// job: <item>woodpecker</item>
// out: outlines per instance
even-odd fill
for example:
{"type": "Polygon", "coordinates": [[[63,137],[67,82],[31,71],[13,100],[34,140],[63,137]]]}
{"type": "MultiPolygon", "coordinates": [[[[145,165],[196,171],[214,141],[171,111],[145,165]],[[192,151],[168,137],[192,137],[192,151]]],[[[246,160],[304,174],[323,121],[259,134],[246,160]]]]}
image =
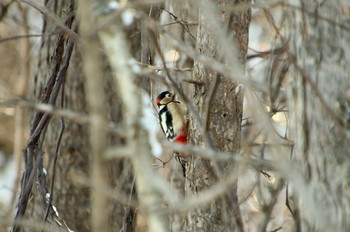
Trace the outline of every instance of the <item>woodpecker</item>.
{"type": "MultiPolygon", "coordinates": [[[[160,93],[156,100],[156,103],[158,107],[158,111],[159,121],[161,127],[166,137],[170,141],[180,143],[188,143],[187,133],[188,125],[186,118],[186,110],[185,106],[181,102],[176,99],[176,94],[171,91],[165,91],[160,93]]],[[[183,154],[176,153],[175,157],[180,163],[183,169],[184,177],[185,175],[185,166],[186,162],[183,158],[183,154]]]]}

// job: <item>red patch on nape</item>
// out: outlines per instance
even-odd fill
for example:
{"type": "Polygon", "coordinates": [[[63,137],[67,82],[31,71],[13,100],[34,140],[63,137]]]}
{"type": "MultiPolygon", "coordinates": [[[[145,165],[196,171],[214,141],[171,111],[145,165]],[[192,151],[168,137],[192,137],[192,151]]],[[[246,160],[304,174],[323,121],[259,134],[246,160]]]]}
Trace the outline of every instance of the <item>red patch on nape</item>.
{"type": "Polygon", "coordinates": [[[156,100],[156,104],[159,105],[160,105],[160,103],[161,99],[157,98],[156,100]]]}

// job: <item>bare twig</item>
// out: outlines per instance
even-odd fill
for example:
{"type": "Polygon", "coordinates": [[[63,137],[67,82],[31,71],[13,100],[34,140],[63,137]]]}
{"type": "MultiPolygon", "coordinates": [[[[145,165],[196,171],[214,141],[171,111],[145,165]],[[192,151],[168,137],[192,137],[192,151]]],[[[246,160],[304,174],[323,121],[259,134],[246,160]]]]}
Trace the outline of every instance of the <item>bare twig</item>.
{"type": "Polygon", "coordinates": [[[4,38],[2,38],[0,39],[0,43],[16,40],[22,39],[26,39],[34,37],[38,37],[51,36],[55,34],[53,33],[51,34],[30,34],[20,35],[12,36],[4,38]]]}
{"type": "Polygon", "coordinates": [[[198,25],[195,23],[190,23],[183,20],[178,17],[173,13],[163,8],[162,10],[166,12],[170,15],[171,15],[177,24],[178,22],[191,37],[195,42],[196,40],[196,39],[194,35],[193,36],[191,32],[190,32],[189,28],[190,24],[191,26],[194,25],[198,25]]]}
{"type": "Polygon", "coordinates": [[[350,31],[350,27],[349,26],[345,24],[339,23],[333,19],[319,14],[309,10],[310,9],[305,9],[305,7],[295,6],[297,5],[289,4],[287,2],[286,6],[292,9],[295,9],[301,11],[309,16],[314,18],[318,18],[330,24],[340,28],[347,31],[350,31]]]}
{"type": "MultiPolygon", "coordinates": [[[[46,7],[29,0],[19,0],[19,1],[29,5],[44,15],[49,19],[53,20],[61,30],[72,39],[74,40],[78,40],[79,39],[79,35],[77,33],[64,23],[63,23],[61,19],[57,17],[58,16],[50,12],[49,11],[46,7]]],[[[73,13],[67,17],[74,17],[73,13]]]]}
{"type": "MultiPolygon", "coordinates": [[[[12,99],[4,102],[0,102],[0,109],[1,107],[8,108],[18,106],[36,110],[40,112],[40,113],[44,113],[49,115],[52,116],[60,117],[71,121],[72,122],[83,125],[92,123],[91,122],[91,117],[88,115],[81,113],[75,112],[71,110],[67,109],[63,109],[57,108],[51,105],[52,104],[39,103],[35,103],[26,99],[16,98],[17,99],[12,99]]],[[[124,137],[124,131],[120,128],[120,126],[113,122],[109,122],[107,126],[107,129],[114,134],[124,137]]]]}
{"type": "Polygon", "coordinates": [[[183,79],[184,82],[196,85],[200,86],[203,85],[203,82],[190,79],[183,79]]]}

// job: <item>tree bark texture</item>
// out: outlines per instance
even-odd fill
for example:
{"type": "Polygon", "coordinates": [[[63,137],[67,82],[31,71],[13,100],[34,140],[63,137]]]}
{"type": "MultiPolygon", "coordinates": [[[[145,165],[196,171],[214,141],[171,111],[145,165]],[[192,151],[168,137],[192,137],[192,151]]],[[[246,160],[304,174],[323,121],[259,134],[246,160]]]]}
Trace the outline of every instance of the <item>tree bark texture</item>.
{"type": "MultiPolygon", "coordinates": [[[[202,84],[192,87],[193,103],[199,111],[201,122],[191,116],[191,129],[190,138],[192,143],[204,147],[210,147],[222,151],[237,152],[240,148],[241,124],[242,113],[243,91],[239,91],[238,84],[228,77],[223,76],[198,62],[194,63],[193,79],[202,84]],[[198,125],[202,123],[202,128],[198,125]]],[[[248,6],[243,4],[251,1],[216,1],[212,3],[205,1],[200,8],[196,50],[201,53],[220,61],[228,65],[234,60],[229,59],[231,55],[236,56],[244,65],[248,42],[248,30],[251,14],[248,6]],[[236,47],[238,52],[228,55],[222,43],[222,37],[228,38],[230,48],[236,47]],[[240,5],[245,10],[222,12],[218,10],[227,7],[236,7],[240,5]],[[216,26],[213,20],[219,22],[216,26]]],[[[202,207],[197,208],[188,213],[186,224],[186,231],[244,231],[237,199],[237,180],[234,183],[224,195],[202,207]]],[[[187,196],[195,195],[199,192],[207,190],[224,176],[233,175],[229,178],[238,178],[235,174],[234,165],[205,160],[193,154],[190,159],[187,172],[186,191],[187,196]]]]}
{"type": "Polygon", "coordinates": [[[322,2],[316,1],[296,0],[289,2],[295,7],[289,12],[289,29],[291,29],[289,58],[293,72],[292,84],[288,90],[291,129],[295,143],[293,155],[293,160],[301,170],[307,189],[301,186],[296,177],[290,177],[293,191],[297,196],[296,219],[298,231],[346,231],[350,229],[349,210],[350,206],[349,195],[349,122],[349,115],[350,89],[349,68],[347,63],[350,57],[349,43],[350,39],[348,16],[345,11],[346,1],[339,0],[322,2]]]}
{"type": "MultiPolygon", "coordinates": [[[[78,117],[67,119],[47,113],[35,112],[31,125],[31,142],[34,134],[40,132],[38,138],[33,146],[34,155],[30,156],[28,149],[33,145],[28,144],[24,154],[26,161],[26,172],[28,176],[33,172],[35,183],[38,179],[38,184],[34,184],[30,192],[31,200],[26,203],[27,207],[23,212],[24,218],[36,223],[35,229],[41,230],[46,217],[53,223],[55,214],[52,208],[48,207],[46,194],[50,194],[50,203],[56,207],[62,220],[74,231],[87,231],[91,230],[90,219],[91,210],[90,205],[89,181],[90,171],[89,163],[90,159],[89,126],[84,118],[87,112],[85,97],[81,47],[77,44],[78,39],[75,33],[79,32],[76,16],[76,4],[74,0],[59,1],[55,0],[47,0],[44,7],[44,16],[43,35],[54,33],[49,36],[43,36],[40,49],[37,66],[31,82],[31,99],[37,102],[46,103],[73,113],[78,113],[78,117]],[[55,100],[53,96],[55,91],[59,91],[55,100]],[[61,77],[62,85],[56,88],[61,77]],[[37,125],[45,125],[39,131],[37,125]],[[47,171],[47,175],[43,174],[42,167],[47,171]],[[28,165],[29,161],[33,163],[29,169],[28,165]],[[46,216],[48,210],[50,216],[46,216]]],[[[131,174],[131,166],[129,161],[121,159],[109,162],[105,166],[111,188],[105,191],[110,195],[119,196],[111,199],[105,215],[108,219],[110,230],[119,231],[130,219],[130,215],[134,215],[133,210],[127,206],[128,202],[124,199],[131,199],[133,178],[131,174]]],[[[102,52],[99,57],[95,57],[96,61],[102,62],[103,75],[102,84],[105,90],[106,101],[99,104],[105,104],[107,109],[106,118],[110,121],[116,123],[121,121],[120,102],[113,87],[111,70],[102,52]]],[[[123,144],[123,138],[115,133],[108,133],[107,146],[123,144]]],[[[24,179],[21,190],[22,194],[27,187],[24,179]]],[[[131,219],[129,223],[132,228],[135,220],[131,219]]],[[[28,231],[32,231],[34,227],[27,227],[28,231]]],[[[24,209],[20,204],[19,208],[24,209]]]]}

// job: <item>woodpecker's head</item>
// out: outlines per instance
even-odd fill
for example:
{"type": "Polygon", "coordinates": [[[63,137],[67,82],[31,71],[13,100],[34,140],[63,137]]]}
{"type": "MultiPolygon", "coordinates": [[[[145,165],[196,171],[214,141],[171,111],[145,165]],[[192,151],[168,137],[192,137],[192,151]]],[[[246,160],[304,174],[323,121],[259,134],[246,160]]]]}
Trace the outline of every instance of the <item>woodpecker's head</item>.
{"type": "Polygon", "coordinates": [[[160,107],[161,105],[165,105],[175,100],[175,96],[177,95],[171,91],[165,91],[161,93],[160,93],[157,98],[156,101],[157,106],[160,107]]]}

